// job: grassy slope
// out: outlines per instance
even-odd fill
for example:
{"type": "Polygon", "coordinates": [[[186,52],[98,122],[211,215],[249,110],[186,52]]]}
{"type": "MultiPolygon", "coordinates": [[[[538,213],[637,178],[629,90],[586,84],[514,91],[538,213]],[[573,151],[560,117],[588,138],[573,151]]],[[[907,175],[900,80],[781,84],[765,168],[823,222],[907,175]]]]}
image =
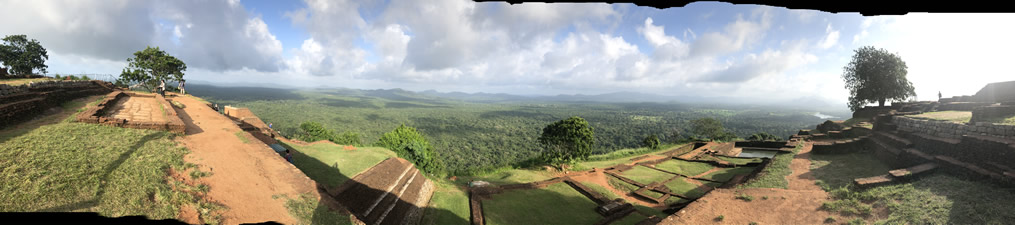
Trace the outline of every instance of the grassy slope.
{"type": "Polygon", "coordinates": [[[946,121],[962,123],[968,123],[972,116],[972,112],[968,111],[937,111],[935,112],[928,112],[920,114],[906,116],[908,117],[928,119],[946,121]]]}
{"type": "Polygon", "coordinates": [[[741,174],[748,174],[756,168],[754,167],[738,167],[734,168],[723,168],[718,171],[713,172],[706,175],[702,176],[702,178],[724,182],[728,181],[734,176],[741,174]]]}
{"type": "Polygon", "coordinates": [[[846,155],[812,155],[812,170],[822,186],[831,190],[831,194],[836,200],[826,203],[826,209],[846,214],[861,214],[872,209],[885,208],[890,212],[887,216],[879,218],[871,216],[870,218],[878,223],[895,224],[1005,224],[1015,220],[1015,202],[1010,201],[1015,198],[1015,192],[986,182],[965,180],[945,174],[933,174],[908,183],[891,184],[860,191],[847,189],[852,178],[885,174],[889,168],[883,165],[871,155],[859,154],[846,155]]]}
{"type": "Polygon", "coordinates": [[[543,189],[513,190],[492,196],[492,199],[483,201],[484,214],[487,224],[592,224],[603,218],[594,211],[596,204],[565,183],[558,183],[550,185],[543,189]]]}
{"type": "MultiPolygon", "coordinates": [[[[0,211],[86,211],[97,212],[105,216],[145,215],[153,219],[175,218],[182,204],[194,204],[199,210],[216,208],[180,190],[191,190],[199,193],[200,188],[188,186],[175,182],[167,182],[167,171],[171,168],[182,172],[187,167],[181,159],[188,150],[176,146],[171,133],[146,130],[120,128],[72,122],[73,115],[62,114],[60,118],[42,118],[53,123],[44,125],[16,128],[2,131],[0,149],[0,177],[0,211]]],[[[64,105],[64,109],[77,109],[96,98],[86,100],[79,99],[64,105]]]]}
{"type": "Polygon", "coordinates": [[[464,176],[458,177],[455,183],[464,186],[473,180],[486,181],[496,185],[527,183],[546,180],[553,178],[552,174],[545,171],[528,169],[507,169],[479,176],[464,176]]]}
{"type": "Polygon", "coordinates": [[[675,175],[666,173],[652,169],[642,166],[635,166],[633,169],[625,171],[620,175],[643,184],[648,184],[654,182],[663,181],[677,175],[675,175]]]}
{"type": "MultiPolygon", "coordinates": [[[[304,194],[294,198],[289,198],[286,195],[286,206],[290,214],[301,222],[298,224],[312,224],[316,225],[321,224],[334,224],[338,225],[353,224],[350,215],[346,215],[331,211],[328,207],[321,204],[309,194],[304,194]]],[[[282,196],[272,196],[275,197],[284,197],[282,196]]]]}
{"type": "Polygon", "coordinates": [[[346,150],[339,146],[325,143],[302,146],[294,144],[287,144],[288,148],[297,150],[293,155],[294,161],[294,165],[315,181],[323,183],[328,187],[335,187],[358,174],[386,159],[392,157],[396,157],[395,153],[387,149],[374,147],[361,147],[354,150],[346,150]],[[333,174],[337,169],[341,175],[333,174]]]}
{"type": "Polygon", "coordinates": [[[466,192],[460,189],[453,184],[445,182],[435,182],[435,187],[434,194],[428,207],[425,212],[422,224],[441,225],[445,225],[460,224],[464,225],[469,224],[470,212],[469,200],[466,192]]]}
{"type": "Polygon", "coordinates": [[[773,158],[771,163],[760,172],[757,177],[746,183],[738,186],[740,188],[781,188],[785,189],[788,188],[788,182],[785,177],[792,173],[792,171],[789,167],[793,158],[800,150],[803,146],[802,141],[793,151],[792,153],[779,153],[773,158]]]}
{"type": "Polygon", "coordinates": [[[655,167],[664,170],[680,174],[691,176],[697,175],[705,172],[710,170],[715,167],[706,163],[696,162],[692,162],[680,160],[668,160],[661,163],[655,165],[655,167]]]}

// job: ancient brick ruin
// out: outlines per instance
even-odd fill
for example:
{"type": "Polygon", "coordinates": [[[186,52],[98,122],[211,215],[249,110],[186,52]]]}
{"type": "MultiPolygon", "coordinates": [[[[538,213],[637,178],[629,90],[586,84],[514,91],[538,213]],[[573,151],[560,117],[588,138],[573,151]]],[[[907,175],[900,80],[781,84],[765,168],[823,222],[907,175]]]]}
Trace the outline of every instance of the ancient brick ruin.
{"type": "Polygon", "coordinates": [[[36,116],[40,115],[47,109],[59,106],[66,101],[82,97],[108,93],[114,89],[111,83],[99,81],[43,81],[29,83],[24,85],[12,86],[0,84],[0,127],[5,127],[36,116]]]}
{"type": "Polygon", "coordinates": [[[106,95],[96,106],[90,107],[77,115],[77,122],[94,123],[105,125],[128,128],[169,131],[181,134],[185,132],[185,125],[179,117],[171,104],[161,95],[136,93],[117,90],[106,95]],[[138,104],[124,105],[126,103],[135,101],[131,98],[144,100],[137,100],[138,104]],[[125,110],[130,111],[125,114],[120,112],[125,110]],[[131,114],[129,118],[124,115],[131,114]]]}

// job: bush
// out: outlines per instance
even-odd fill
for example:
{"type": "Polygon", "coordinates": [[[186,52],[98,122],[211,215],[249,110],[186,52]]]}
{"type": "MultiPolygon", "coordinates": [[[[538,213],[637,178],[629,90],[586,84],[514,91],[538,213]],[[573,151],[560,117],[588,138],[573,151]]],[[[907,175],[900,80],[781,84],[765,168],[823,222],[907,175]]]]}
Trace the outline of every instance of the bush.
{"type": "Polygon", "coordinates": [[[660,142],[659,138],[654,134],[652,134],[645,138],[643,142],[643,146],[647,148],[654,149],[658,149],[660,142]]]}
{"type": "Polygon", "coordinates": [[[300,129],[294,137],[296,139],[307,142],[313,142],[323,140],[328,140],[336,144],[345,145],[350,145],[359,146],[363,144],[358,133],[349,131],[344,132],[340,134],[336,134],[335,130],[328,129],[319,123],[311,121],[300,123],[300,129]]]}
{"type": "Polygon", "coordinates": [[[82,77],[80,77],[80,80],[91,80],[91,78],[90,78],[86,75],[82,75],[82,77]]]}
{"type": "Polygon", "coordinates": [[[399,157],[404,158],[412,162],[419,168],[428,174],[443,175],[444,166],[442,161],[438,158],[433,148],[423,135],[414,128],[403,124],[392,131],[384,134],[375,144],[376,146],[388,148],[396,153],[399,157]]]}

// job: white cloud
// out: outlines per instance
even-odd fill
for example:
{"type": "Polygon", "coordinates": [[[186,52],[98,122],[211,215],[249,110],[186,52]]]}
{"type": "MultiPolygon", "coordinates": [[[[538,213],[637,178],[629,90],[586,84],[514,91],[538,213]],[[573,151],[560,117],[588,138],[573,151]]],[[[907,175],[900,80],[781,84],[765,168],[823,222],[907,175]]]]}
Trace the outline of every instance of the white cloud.
{"type": "Polygon", "coordinates": [[[829,24],[826,29],[826,36],[820,44],[819,47],[822,49],[827,49],[832,47],[836,45],[839,39],[839,31],[832,28],[831,24],[829,24]]]}

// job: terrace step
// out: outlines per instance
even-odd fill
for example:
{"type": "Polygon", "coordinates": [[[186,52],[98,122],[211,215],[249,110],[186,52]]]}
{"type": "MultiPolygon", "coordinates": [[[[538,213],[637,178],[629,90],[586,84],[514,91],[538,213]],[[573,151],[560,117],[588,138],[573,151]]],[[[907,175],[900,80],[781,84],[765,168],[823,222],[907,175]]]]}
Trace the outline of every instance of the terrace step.
{"type": "Polygon", "coordinates": [[[886,175],[873,176],[875,177],[860,178],[854,179],[854,184],[860,186],[866,186],[886,183],[894,181],[894,177],[893,177],[888,174],[884,174],[886,175]]]}
{"type": "Polygon", "coordinates": [[[900,154],[900,150],[882,141],[877,138],[871,138],[872,142],[876,144],[875,145],[881,147],[877,149],[885,150],[895,155],[896,155],[900,154]]]}
{"type": "Polygon", "coordinates": [[[913,136],[917,136],[924,139],[936,141],[945,143],[953,145],[958,145],[961,141],[960,139],[948,138],[940,137],[926,134],[922,133],[912,133],[913,136]]]}
{"type": "Polygon", "coordinates": [[[939,166],[934,163],[926,163],[907,168],[893,170],[889,171],[891,175],[898,178],[918,175],[935,169],[939,166]]]}
{"type": "Polygon", "coordinates": [[[938,156],[934,157],[939,160],[953,165],[954,166],[961,167],[980,175],[996,179],[1000,179],[1004,177],[1003,173],[997,173],[972,164],[963,162],[948,156],[938,156]]]}
{"type": "Polygon", "coordinates": [[[903,151],[916,156],[922,159],[930,161],[935,159],[934,158],[934,157],[918,150],[913,148],[905,148],[907,149],[903,149],[903,151]]]}
{"type": "Polygon", "coordinates": [[[912,142],[907,139],[900,137],[895,134],[889,132],[879,131],[875,131],[874,134],[875,139],[879,139],[887,144],[891,145],[891,146],[899,149],[904,148],[912,147],[912,142]]]}
{"type": "Polygon", "coordinates": [[[398,176],[395,183],[389,186],[387,190],[381,190],[384,191],[373,203],[373,204],[362,213],[364,222],[368,222],[370,224],[376,224],[382,221],[384,216],[384,212],[395,205],[399,199],[398,197],[408,184],[415,178],[414,174],[409,174],[414,167],[408,166],[399,178],[398,176]],[[406,177],[412,177],[407,180],[406,177]]]}
{"type": "Polygon", "coordinates": [[[415,224],[422,215],[422,209],[426,207],[432,194],[433,186],[419,170],[415,170],[415,179],[412,180],[398,196],[401,200],[392,205],[381,219],[380,224],[388,225],[405,224],[415,224]]]}

